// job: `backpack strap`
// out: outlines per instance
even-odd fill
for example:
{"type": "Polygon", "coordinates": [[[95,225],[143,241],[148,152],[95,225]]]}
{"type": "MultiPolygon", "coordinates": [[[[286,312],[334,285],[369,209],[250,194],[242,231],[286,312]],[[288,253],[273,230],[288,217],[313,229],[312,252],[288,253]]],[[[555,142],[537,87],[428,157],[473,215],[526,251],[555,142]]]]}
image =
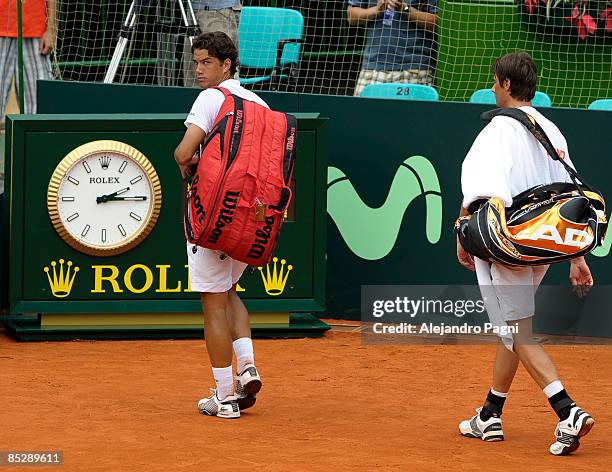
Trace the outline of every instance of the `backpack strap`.
{"type": "Polygon", "coordinates": [[[593,191],[592,187],[581,177],[577,173],[574,169],[565,162],[559,155],[549,138],[534,117],[523,111],[517,108],[500,108],[484,112],[480,115],[482,120],[489,121],[498,116],[506,116],[515,119],[525,126],[530,133],[538,140],[552,159],[561,163],[570,176],[573,182],[578,188],[579,192],[584,196],[584,194],[576,180],[578,180],[589,190],[593,191]]]}
{"type": "Polygon", "coordinates": [[[232,94],[227,88],[216,86],[212,86],[214,87],[209,87],[209,89],[214,89],[218,90],[223,93],[226,98],[229,96],[233,95],[232,94]]]}

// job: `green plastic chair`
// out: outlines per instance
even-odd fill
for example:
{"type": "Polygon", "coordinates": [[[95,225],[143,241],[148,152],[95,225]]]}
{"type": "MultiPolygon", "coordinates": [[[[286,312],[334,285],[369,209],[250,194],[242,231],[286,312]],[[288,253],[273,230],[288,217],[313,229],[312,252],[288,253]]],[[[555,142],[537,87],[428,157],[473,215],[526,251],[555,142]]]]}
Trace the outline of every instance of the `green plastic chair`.
{"type": "Polygon", "coordinates": [[[430,86],[418,84],[388,83],[381,83],[379,84],[368,84],[363,90],[360,95],[361,97],[374,98],[382,98],[406,100],[415,100],[438,101],[439,97],[437,90],[430,86]]]}
{"type": "MultiPolygon", "coordinates": [[[[474,92],[469,99],[469,103],[491,104],[495,105],[496,103],[495,96],[491,89],[481,89],[474,92]]],[[[535,96],[531,102],[534,107],[552,107],[552,101],[550,97],[544,92],[536,91],[535,96]]]]}
{"type": "Polygon", "coordinates": [[[603,110],[612,111],[612,99],[600,99],[593,101],[588,107],[589,110],[603,110]]]}
{"type": "Polygon", "coordinates": [[[304,28],[304,18],[299,11],[290,9],[266,7],[243,7],[241,11],[238,33],[239,59],[241,66],[258,69],[261,74],[255,77],[240,77],[241,85],[265,82],[277,82],[294,79],[300,61],[302,40],[304,28]]]}

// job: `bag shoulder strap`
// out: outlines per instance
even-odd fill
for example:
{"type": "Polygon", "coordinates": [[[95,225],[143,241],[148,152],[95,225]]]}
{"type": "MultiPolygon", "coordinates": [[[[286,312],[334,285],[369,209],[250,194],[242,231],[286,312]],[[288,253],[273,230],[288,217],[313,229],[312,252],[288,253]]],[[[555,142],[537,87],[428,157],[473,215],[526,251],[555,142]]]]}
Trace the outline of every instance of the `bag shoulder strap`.
{"type": "Polygon", "coordinates": [[[216,86],[212,86],[214,87],[209,87],[209,89],[213,89],[218,90],[224,94],[225,98],[232,95],[232,94],[227,88],[216,86]]]}
{"type": "Polygon", "coordinates": [[[495,116],[506,116],[515,119],[525,126],[530,133],[538,140],[552,159],[561,163],[570,176],[573,182],[578,188],[581,194],[583,193],[575,180],[579,180],[585,187],[592,191],[592,187],[586,183],[584,179],[577,174],[577,172],[562,159],[543,129],[535,119],[535,118],[524,111],[517,108],[499,108],[481,113],[481,119],[488,121],[492,120],[495,116]]]}

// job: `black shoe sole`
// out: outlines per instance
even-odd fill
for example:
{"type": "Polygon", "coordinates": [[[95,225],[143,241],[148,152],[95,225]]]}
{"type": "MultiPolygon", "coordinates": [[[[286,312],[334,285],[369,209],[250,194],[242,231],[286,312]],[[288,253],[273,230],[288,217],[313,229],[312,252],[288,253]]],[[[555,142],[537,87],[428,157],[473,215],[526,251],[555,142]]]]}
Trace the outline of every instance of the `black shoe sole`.
{"type": "Polygon", "coordinates": [[[261,389],[262,388],[262,384],[261,380],[254,379],[249,382],[248,383],[243,385],[242,387],[244,391],[247,395],[254,395],[258,393],[261,389]]]}
{"type": "Polygon", "coordinates": [[[482,439],[483,441],[490,442],[503,441],[505,436],[501,435],[489,436],[488,438],[484,439],[480,436],[470,433],[459,433],[464,437],[478,439],[482,439]]]}
{"type": "Polygon", "coordinates": [[[247,396],[236,399],[239,407],[240,412],[241,411],[245,410],[254,406],[256,402],[256,397],[253,395],[247,395],[247,396]]]}

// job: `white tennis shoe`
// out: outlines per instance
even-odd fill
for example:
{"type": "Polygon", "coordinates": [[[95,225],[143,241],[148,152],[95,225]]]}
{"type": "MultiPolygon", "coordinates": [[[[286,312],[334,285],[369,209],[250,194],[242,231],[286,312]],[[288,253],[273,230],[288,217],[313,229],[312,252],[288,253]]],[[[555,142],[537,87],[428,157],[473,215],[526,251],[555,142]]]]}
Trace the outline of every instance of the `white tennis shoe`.
{"type": "Polygon", "coordinates": [[[236,378],[236,394],[237,400],[240,410],[244,410],[253,407],[256,401],[256,394],[262,389],[262,382],[256,367],[252,364],[247,364],[241,373],[236,378]]]}
{"type": "Polygon", "coordinates": [[[589,433],[594,424],[594,419],[588,413],[576,406],[570,409],[570,414],[567,419],[559,422],[555,430],[556,441],[550,447],[550,453],[557,456],[567,455],[577,450],[580,445],[579,439],[589,433]]]}
{"type": "Polygon", "coordinates": [[[477,414],[468,420],[462,421],[459,425],[459,430],[463,436],[471,438],[479,438],[485,441],[503,441],[504,437],[502,429],[502,423],[501,418],[493,416],[486,421],[481,421],[479,414],[482,408],[482,407],[476,410],[477,414]]]}
{"type": "Polygon", "coordinates": [[[212,396],[202,399],[198,403],[199,413],[211,416],[216,416],[220,418],[228,419],[239,418],[240,414],[237,398],[235,395],[226,396],[222,401],[217,396],[216,389],[210,389],[212,396]]]}

